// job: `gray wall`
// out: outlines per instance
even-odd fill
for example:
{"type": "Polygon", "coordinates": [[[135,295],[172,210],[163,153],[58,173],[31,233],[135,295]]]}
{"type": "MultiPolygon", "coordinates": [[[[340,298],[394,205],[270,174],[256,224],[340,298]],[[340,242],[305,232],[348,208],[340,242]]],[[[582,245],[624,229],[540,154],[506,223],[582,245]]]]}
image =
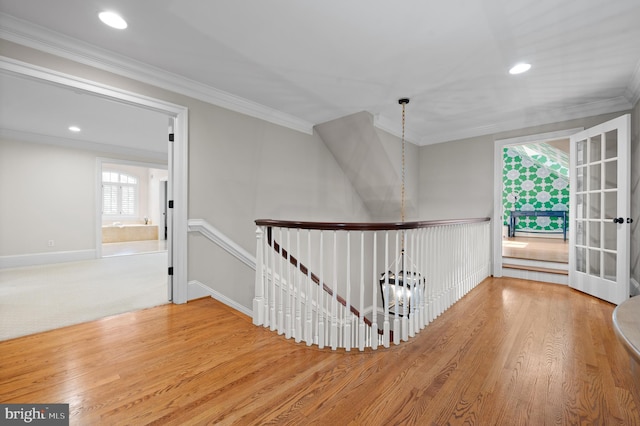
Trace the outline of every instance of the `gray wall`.
{"type": "Polygon", "coordinates": [[[0,144],[0,191],[3,206],[0,210],[0,256],[23,255],[59,251],[95,250],[96,221],[95,217],[96,155],[90,152],[45,145],[2,140],[0,144]],[[52,239],[56,244],[50,248],[47,243],[52,239]]]}
{"type": "Polygon", "coordinates": [[[588,128],[622,115],[627,111],[539,126],[431,145],[420,147],[419,184],[419,212],[422,220],[479,217],[491,217],[493,212],[494,141],[499,140],[582,127],[588,128]]]}
{"type": "MultiPolygon", "coordinates": [[[[3,41],[1,47],[3,55],[187,107],[189,111],[189,218],[204,218],[250,252],[255,251],[254,218],[264,218],[310,220],[368,221],[370,217],[362,201],[340,167],[317,135],[307,135],[232,112],[194,99],[12,43],[3,41]]],[[[420,220],[491,216],[493,203],[493,140],[579,127],[589,127],[620,115],[617,113],[410,149],[417,151],[417,191],[418,215],[420,220]]],[[[190,235],[188,280],[197,280],[245,306],[250,307],[253,294],[253,272],[233,259],[199,236],[190,235]]],[[[638,171],[633,176],[634,218],[633,275],[637,279],[640,272],[638,256],[638,171]]],[[[637,170],[640,165],[638,143],[638,105],[634,110],[634,137],[632,169],[637,170]]],[[[414,182],[414,168],[409,179],[414,182]]],[[[408,196],[414,197],[411,189],[408,196]]]]}
{"type": "MultiPolygon", "coordinates": [[[[0,191],[4,208],[0,209],[0,256],[22,256],[62,252],[82,252],[95,251],[96,245],[96,213],[96,195],[97,158],[126,159],[116,154],[38,143],[8,140],[0,140],[0,191]],[[49,240],[54,240],[54,246],[47,245],[49,240]]],[[[148,176],[143,176],[139,186],[140,220],[148,213],[148,176]]],[[[152,158],[130,157],[126,160],[154,162],[152,158]]],[[[128,166],[118,166],[123,169],[128,166]]]]}
{"type": "MultiPolygon", "coordinates": [[[[361,200],[327,148],[316,135],[309,135],[277,126],[191,98],[3,40],[0,46],[2,55],[115,87],[187,107],[189,111],[189,195],[188,217],[205,219],[249,252],[255,252],[255,218],[311,220],[368,221],[369,216],[361,200]]],[[[188,280],[197,280],[247,307],[253,303],[254,272],[200,236],[190,235],[188,245],[188,280]]]]}
{"type": "Polygon", "coordinates": [[[631,277],[640,282],[640,201],[640,103],[631,111],[625,111],[546,125],[420,147],[419,174],[419,212],[422,220],[474,217],[493,217],[493,201],[494,141],[498,140],[582,127],[588,128],[630,112],[632,116],[631,171],[631,213],[634,221],[631,227],[631,277]]]}

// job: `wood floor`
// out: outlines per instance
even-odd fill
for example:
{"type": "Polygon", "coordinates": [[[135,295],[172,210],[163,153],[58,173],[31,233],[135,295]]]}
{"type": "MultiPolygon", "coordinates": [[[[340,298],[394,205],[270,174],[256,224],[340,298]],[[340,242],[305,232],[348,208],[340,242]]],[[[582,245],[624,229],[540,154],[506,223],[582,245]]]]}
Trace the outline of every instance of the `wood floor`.
{"type": "Polygon", "coordinates": [[[504,238],[502,242],[502,251],[503,257],[509,258],[526,259],[551,262],[568,263],[568,251],[569,243],[561,238],[521,237],[514,237],[504,238]]]}
{"type": "Polygon", "coordinates": [[[70,403],[71,425],[216,424],[428,425],[461,424],[477,425],[610,424],[640,425],[640,384],[633,382],[627,353],[616,339],[611,325],[612,305],[562,286],[507,278],[489,278],[427,327],[412,341],[387,349],[334,353],[304,346],[251,324],[251,319],[209,298],[182,305],[168,305],[12,340],[0,343],[0,403],[70,403]]]}

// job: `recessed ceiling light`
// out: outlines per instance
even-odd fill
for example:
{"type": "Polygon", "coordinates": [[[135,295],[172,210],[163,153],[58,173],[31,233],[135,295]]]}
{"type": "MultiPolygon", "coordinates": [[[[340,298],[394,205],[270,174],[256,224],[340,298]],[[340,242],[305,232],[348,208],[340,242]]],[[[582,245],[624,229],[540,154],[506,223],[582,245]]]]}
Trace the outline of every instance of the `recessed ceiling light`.
{"type": "Polygon", "coordinates": [[[114,12],[108,11],[104,11],[99,14],[99,18],[102,22],[111,27],[118,29],[126,29],[128,25],[126,21],[118,14],[114,12]]]}
{"type": "Polygon", "coordinates": [[[73,132],[80,132],[81,130],[82,129],[77,126],[71,125],[73,126],[69,126],[68,129],[69,130],[73,132]]]}
{"type": "Polygon", "coordinates": [[[523,73],[527,71],[531,68],[531,64],[525,63],[519,63],[515,65],[509,70],[510,74],[514,75],[523,73]]]}

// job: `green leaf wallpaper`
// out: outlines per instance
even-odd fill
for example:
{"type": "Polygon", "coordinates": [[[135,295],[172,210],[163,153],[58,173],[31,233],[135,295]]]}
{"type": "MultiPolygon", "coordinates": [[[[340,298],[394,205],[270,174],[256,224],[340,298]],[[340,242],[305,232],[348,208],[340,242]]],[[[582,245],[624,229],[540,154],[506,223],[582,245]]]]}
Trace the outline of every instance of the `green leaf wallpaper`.
{"type": "MultiPolygon", "coordinates": [[[[568,159],[566,154],[545,144],[524,145],[505,147],[503,153],[504,162],[503,173],[503,209],[504,225],[508,225],[510,210],[568,211],[569,201],[569,194],[568,159]]],[[[538,217],[521,217],[517,219],[516,230],[528,232],[562,232],[562,218],[538,217]]]]}

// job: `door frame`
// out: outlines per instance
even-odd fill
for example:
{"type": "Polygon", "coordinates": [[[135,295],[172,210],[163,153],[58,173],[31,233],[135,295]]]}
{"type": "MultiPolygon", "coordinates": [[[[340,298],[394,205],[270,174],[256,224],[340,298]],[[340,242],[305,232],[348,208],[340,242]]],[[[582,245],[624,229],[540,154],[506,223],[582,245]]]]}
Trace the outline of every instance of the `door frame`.
{"type": "Polygon", "coordinates": [[[493,277],[503,277],[502,240],[503,226],[502,203],[503,182],[502,177],[504,165],[503,156],[503,148],[510,145],[520,145],[530,143],[540,143],[569,137],[574,134],[584,130],[583,127],[564,130],[528,135],[505,139],[497,139],[494,143],[494,178],[493,182],[494,192],[494,202],[492,224],[493,224],[492,233],[493,277]]]}
{"type": "Polygon", "coordinates": [[[106,157],[96,157],[96,194],[98,195],[95,200],[96,204],[95,210],[96,218],[96,258],[102,258],[102,200],[100,195],[102,192],[102,171],[105,164],[118,164],[128,166],[168,170],[169,168],[168,164],[155,163],[106,157]]]}
{"type": "Polygon", "coordinates": [[[173,266],[173,274],[172,299],[174,303],[187,303],[187,264],[188,222],[187,212],[188,200],[188,108],[186,107],[86,79],[25,62],[6,57],[0,57],[0,71],[49,83],[69,88],[134,106],[161,112],[174,119],[173,161],[168,164],[169,177],[173,184],[173,215],[174,225],[172,231],[172,258],[168,263],[173,266]]]}

